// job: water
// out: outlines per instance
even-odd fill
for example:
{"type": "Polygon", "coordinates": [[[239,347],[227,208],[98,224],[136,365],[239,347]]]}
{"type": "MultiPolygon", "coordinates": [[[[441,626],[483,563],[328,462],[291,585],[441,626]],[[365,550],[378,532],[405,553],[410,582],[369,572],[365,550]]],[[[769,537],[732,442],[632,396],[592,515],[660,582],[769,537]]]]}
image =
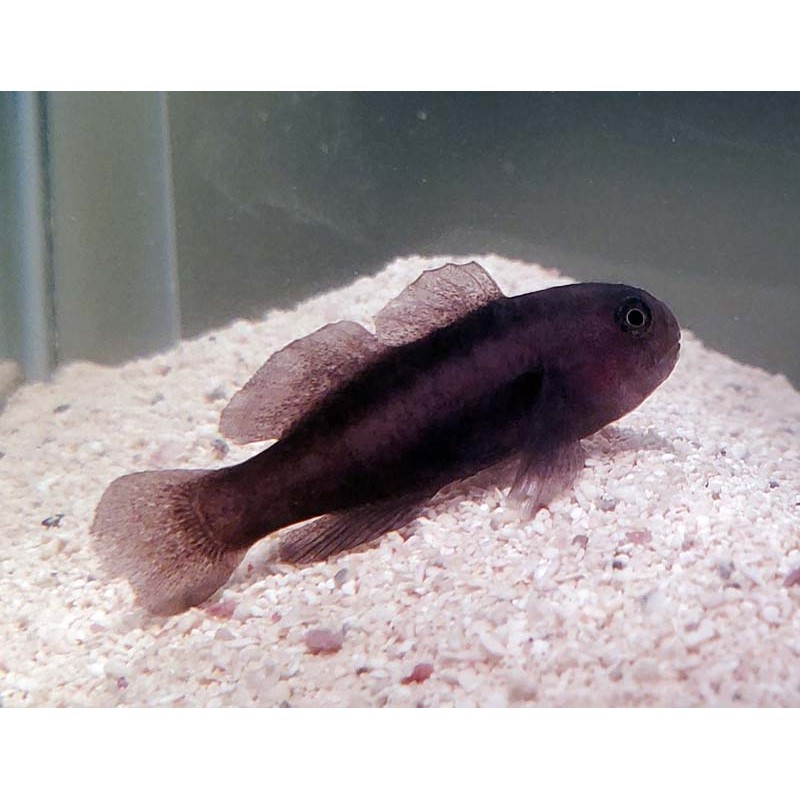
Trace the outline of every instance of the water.
{"type": "Polygon", "coordinates": [[[670,301],[681,321],[711,345],[739,359],[800,380],[796,343],[800,338],[800,191],[800,101],[796,94],[333,94],[283,95],[171,95],[170,102],[184,324],[190,334],[214,322],[338,284],[357,273],[371,273],[396,255],[491,252],[554,266],[580,279],[620,280],[647,287],[670,301]]]}

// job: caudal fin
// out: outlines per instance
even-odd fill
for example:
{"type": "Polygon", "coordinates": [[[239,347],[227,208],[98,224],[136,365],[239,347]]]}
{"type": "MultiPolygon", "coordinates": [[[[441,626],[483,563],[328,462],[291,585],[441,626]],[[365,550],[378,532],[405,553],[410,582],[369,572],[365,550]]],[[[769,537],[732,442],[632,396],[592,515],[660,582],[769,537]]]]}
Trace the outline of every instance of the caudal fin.
{"type": "Polygon", "coordinates": [[[108,486],[97,507],[91,533],[94,548],[109,576],[126,578],[133,588],[139,603],[152,614],[167,615],[179,613],[205,600],[226,582],[247,550],[228,548],[213,538],[197,511],[197,500],[203,479],[211,470],[171,470],[129,474],[117,479],[108,486]]]}

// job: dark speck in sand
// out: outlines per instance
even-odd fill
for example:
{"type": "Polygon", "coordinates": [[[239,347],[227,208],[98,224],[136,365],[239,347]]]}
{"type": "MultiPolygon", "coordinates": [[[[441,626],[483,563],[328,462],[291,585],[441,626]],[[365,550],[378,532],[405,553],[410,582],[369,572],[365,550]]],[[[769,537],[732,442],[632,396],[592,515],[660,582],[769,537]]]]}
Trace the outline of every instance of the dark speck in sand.
{"type": "Polygon", "coordinates": [[[731,561],[720,561],[715,568],[720,578],[727,581],[732,575],[735,570],[735,564],[731,561]]]}
{"type": "Polygon", "coordinates": [[[800,567],[798,567],[789,572],[784,581],[784,587],[791,587],[795,585],[800,584],[800,567]]]}
{"type": "Polygon", "coordinates": [[[637,530],[633,531],[629,531],[626,535],[627,541],[633,544],[642,545],[649,543],[652,539],[652,535],[647,530],[637,530]]]}
{"type": "Polygon", "coordinates": [[[603,495],[597,502],[597,508],[602,511],[611,511],[615,510],[617,503],[616,499],[607,495],[603,495]]]}
{"type": "Polygon", "coordinates": [[[401,684],[421,683],[427,680],[433,673],[433,666],[431,663],[423,662],[415,665],[411,673],[407,676],[401,679],[401,684]]]}
{"type": "Polygon", "coordinates": [[[65,515],[61,513],[57,513],[46,518],[42,520],[41,525],[47,528],[59,527],[61,521],[65,515]]]}
{"type": "Polygon", "coordinates": [[[237,605],[235,601],[231,600],[225,600],[213,604],[206,609],[208,615],[221,619],[230,619],[235,611],[237,605]]]}
{"type": "Polygon", "coordinates": [[[229,446],[225,440],[220,438],[216,438],[210,443],[216,457],[219,459],[223,459],[229,452],[229,446]]]}
{"type": "Polygon", "coordinates": [[[205,394],[205,398],[207,402],[214,402],[219,400],[223,400],[227,398],[227,393],[225,389],[222,385],[219,385],[211,391],[205,394]]]}
{"type": "Polygon", "coordinates": [[[341,587],[348,579],[348,570],[345,568],[341,568],[334,576],[334,582],[337,588],[341,588],[341,587]]]}
{"type": "Polygon", "coordinates": [[[53,414],[59,414],[65,412],[70,409],[70,404],[60,404],[53,409],[53,414]]]}
{"type": "Polygon", "coordinates": [[[308,652],[315,655],[320,654],[328,654],[338,652],[341,648],[344,638],[342,632],[323,628],[309,630],[305,636],[305,642],[308,652]]]}

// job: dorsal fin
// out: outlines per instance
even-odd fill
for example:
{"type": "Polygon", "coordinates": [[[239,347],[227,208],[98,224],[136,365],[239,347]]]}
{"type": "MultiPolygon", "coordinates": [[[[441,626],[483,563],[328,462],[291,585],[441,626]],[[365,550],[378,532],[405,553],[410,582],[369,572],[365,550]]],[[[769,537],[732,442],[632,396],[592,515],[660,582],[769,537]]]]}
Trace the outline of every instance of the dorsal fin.
{"type": "Polygon", "coordinates": [[[233,398],[222,412],[219,429],[224,436],[239,444],[282,437],[292,425],[325,397],[330,390],[346,382],[388,348],[358,323],[343,321],[327,325],[309,335],[294,341],[272,355],[233,398]]]}
{"type": "Polygon", "coordinates": [[[484,269],[474,261],[461,265],[449,263],[439,268],[424,272],[398,296],[387,304],[375,317],[376,333],[381,342],[394,346],[409,343],[453,322],[475,309],[504,295],[484,269]]]}
{"type": "Polygon", "coordinates": [[[220,421],[220,433],[239,444],[281,437],[333,389],[347,382],[391,347],[413,341],[453,322],[474,309],[504,295],[479,263],[471,262],[463,265],[449,264],[425,272],[375,316],[376,335],[371,334],[359,324],[347,321],[330,324],[305,337],[292,342],[271,356],[223,410],[220,421]]]}

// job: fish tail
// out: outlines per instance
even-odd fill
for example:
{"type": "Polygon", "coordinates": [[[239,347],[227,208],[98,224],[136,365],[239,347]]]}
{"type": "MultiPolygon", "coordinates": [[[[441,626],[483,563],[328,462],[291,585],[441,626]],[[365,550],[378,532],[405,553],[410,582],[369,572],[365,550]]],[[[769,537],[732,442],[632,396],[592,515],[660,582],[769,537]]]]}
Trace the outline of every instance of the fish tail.
{"type": "Polygon", "coordinates": [[[204,497],[214,470],[170,470],[133,473],[120,477],[109,485],[98,504],[90,534],[94,548],[106,572],[113,576],[127,579],[135,592],[138,603],[151,613],[161,615],[177,614],[205,600],[226,582],[248,549],[224,542],[203,513],[204,497]]]}

